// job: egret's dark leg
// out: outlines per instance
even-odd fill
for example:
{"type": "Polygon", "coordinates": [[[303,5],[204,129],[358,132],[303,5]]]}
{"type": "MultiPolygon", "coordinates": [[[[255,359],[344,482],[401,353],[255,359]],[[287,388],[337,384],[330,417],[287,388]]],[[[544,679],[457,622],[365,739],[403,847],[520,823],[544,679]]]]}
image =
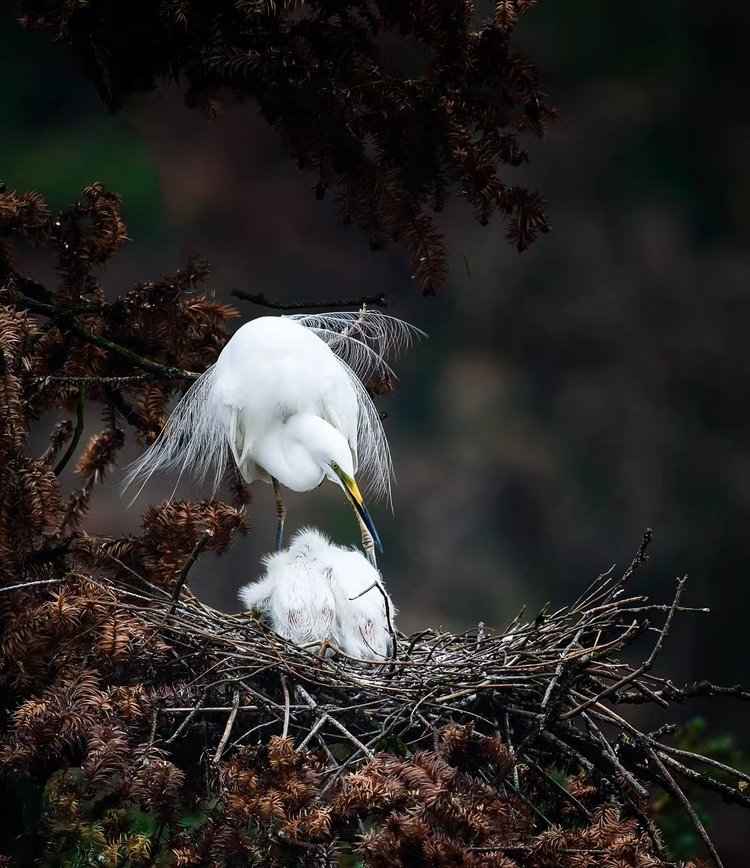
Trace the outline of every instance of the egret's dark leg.
{"type": "Polygon", "coordinates": [[[277,520],[275,552],[281,551],[283,540],[283,530],[286,513],[286,509],[281,495],[279,482],[276,478],[272,477],[272,481],[276,504],[276,514],[277,520]]]}
{"type": "Polygon", "coordinates": [[[361,532],[362,546],[366,556],[371,565],[377,569],[377,563],[375,553],[375,548],[373,538],[370,532],[355,509],[355,511],[361,532]]]}

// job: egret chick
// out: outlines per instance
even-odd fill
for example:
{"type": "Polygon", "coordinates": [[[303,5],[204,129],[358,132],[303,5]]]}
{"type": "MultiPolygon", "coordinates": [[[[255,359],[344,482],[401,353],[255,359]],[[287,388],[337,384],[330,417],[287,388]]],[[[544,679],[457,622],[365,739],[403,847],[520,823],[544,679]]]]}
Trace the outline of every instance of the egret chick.
{"type": "Polygon", "coordinates": [[[256,611],[267,620],[274,632],[298,645],[321,643],[332,636],[335,623],[335,600],[327,577],[312,560],[301,554],[286,550],[264,557],[265,575],[259,580],[240,589],[239,596],[247,608],[256,611]]]}
{"type": "Polygon", "coordinates": [[[161,469],[194,470],[201,479],[213,468],[216,489],[230,451],[244,479],[250,483],[257,479],[274,484],[277,507],[276,551],[281,551],[285,511],[278,483],[300,493],[311,490],[327,479],[341,488],[357,514],[367,554],[373,554],[373,544],[383,548],[354,476],[360,468],[375,494],[390,495],[391,459],[379,415],[359,378],[390,370],[384,360],[387,350],[405,345],[417,330],[394,318],[364,309],[359,313],[261,317],[244,324],[227,343],[214,366],[202,375],[180,401],[159,438],[130,469],[127,485],[140,478],[144,481],[161,469]]]}
{"type": "Polygon", "coordinates": [[[391,658],[393,649],[393,638],[391,632],[396,611],[383,586],[380,574],[359,551],[335,545],[325,535],[314,529],[305,529],[295,534],[288,551],[314,564],[316,574],[327,576],[335,604],[335,624],[332,636],[333,642],[347,654],[353,657],[374,660],[391,658]]]}

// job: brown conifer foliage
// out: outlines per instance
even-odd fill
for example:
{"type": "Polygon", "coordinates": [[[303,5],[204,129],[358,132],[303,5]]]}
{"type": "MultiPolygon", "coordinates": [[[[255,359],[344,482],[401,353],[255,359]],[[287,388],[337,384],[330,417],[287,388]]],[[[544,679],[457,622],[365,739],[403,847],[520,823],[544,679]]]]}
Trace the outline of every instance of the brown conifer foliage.
{"type": "MultiPolygon", "coordinates": [[[[521,251],[549,227],[541,196],[509,182],[512,169],[528,159],[520,139],[526,132],[540,137],[554,116],[533,63],[511,47],[511,36],[520,16],[533,4],[524,0],[500,0],[490,18],[480,21],[476,4],[468,0],[357,0],[345,3],[332,0],[262,0],[258,2],[175,0],[131,4],[71,3],[66,0],[16,0],[17,14],[24,27],[47,29],[55,39],[68,42],[110,107],[116,109],[134,95],[168,77],[187,84],[186,102],[217,118],[222,99],[253,99],[300,166],[313,174],[315,195],[321,199],[332,190],[344,221],[357,223],[374,250],[395,239],[407,250],[418,283],[426,294],[441,288],[446,268],[442,236],[434,215],[442,210],[451,191],[465,199],[483,226],[495,215],[505,222],[507,238],[521,251]],[[392,60],[401,44],[409,46],[408,59],[392,60]]],[[[111,202],[100,196],[95,205],[100,231],[91,260],[124,241],[124,229],[114,217],[111,202]]]]}

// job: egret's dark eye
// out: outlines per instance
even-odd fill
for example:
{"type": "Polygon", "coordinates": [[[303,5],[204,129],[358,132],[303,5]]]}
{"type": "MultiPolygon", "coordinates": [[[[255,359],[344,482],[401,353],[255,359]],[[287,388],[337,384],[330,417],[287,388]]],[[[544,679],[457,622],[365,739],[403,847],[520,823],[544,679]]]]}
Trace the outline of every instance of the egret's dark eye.
{"type": "Polygon", "coordinates": [[[339,466],[338,465],[335,461],[331,461],[330,465],[333,470],[335,471],[339,470],[339,466]]]}

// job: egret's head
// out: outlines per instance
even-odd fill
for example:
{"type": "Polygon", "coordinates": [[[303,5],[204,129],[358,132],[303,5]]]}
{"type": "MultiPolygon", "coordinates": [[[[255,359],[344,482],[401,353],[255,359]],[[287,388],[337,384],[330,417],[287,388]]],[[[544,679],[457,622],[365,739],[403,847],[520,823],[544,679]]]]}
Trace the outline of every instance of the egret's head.
{"type": "Polygon", "coordinates": [[[328,479],[341,487],[360,518],[371,534],[376,545],[382,552],[382,546],[373,522],[364,504],[363,499],[354,477],[354,462],[351,448],[345,436],[331,424],[312,414],[295,414],[285,424],[286,434],[299,444],[323,474],[328,479]]]}
{"type": "MultiPolygon", "coordinates": [[[[336,460],[330,462],[326,475],[329,479],[341,486],[347,497],[362,521],[369,531],[378,550],[382,552],[382,545],[371,517],[365,505],[360,491],[352,473],[347,472],[336,460]]],[[[352,464],[350,455],[348,465],[351,469],[352,464]]]]}

